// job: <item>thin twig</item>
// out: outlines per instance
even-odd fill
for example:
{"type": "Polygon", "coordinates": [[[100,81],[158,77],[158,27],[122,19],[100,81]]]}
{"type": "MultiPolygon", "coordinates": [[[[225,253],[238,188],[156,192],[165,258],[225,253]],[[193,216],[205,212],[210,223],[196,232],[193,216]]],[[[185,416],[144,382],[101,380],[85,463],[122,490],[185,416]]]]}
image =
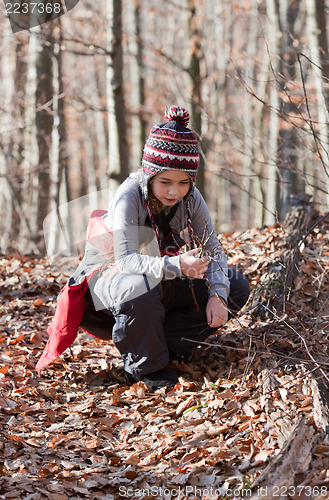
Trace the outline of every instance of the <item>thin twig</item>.
{"type": "MultiPolygon", "coordinates": [[[[289,328],[300,338],[304,345],[307,353],[311,359],[318,367],[322,374],[329,383],[329,379],[325,372],[322,369],[309,350],[308,346],[303,336],[294,328],[288,323],[284,320],[283,319],[283,323],[289,328]]],[[[264,306],[270,312],[275,316],[278,317],[275,312],[264,306]]]]}

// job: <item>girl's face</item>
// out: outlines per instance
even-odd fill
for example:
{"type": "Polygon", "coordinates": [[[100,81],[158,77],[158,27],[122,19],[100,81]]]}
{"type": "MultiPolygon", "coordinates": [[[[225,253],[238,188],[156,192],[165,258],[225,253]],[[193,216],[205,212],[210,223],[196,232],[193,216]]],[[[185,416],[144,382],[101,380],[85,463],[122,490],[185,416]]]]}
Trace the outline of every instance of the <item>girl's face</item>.
{"type": "Polygon", "coordinates": [[[177,170],[167,170],[154,176],[150,184],[153,195],[165,206],[174,206],[178,201],[186,196],[190,189],[191,183],[189,175],[187,173],[177,170]]]}

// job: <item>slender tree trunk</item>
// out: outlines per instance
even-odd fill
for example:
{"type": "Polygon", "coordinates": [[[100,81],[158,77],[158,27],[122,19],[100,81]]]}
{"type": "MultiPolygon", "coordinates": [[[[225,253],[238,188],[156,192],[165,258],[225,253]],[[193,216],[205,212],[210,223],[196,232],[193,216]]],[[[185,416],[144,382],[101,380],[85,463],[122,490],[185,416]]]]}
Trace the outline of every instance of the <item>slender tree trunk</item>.
{"type": "Polygon", "coordinates": [[[0,55],[1,59],[0,102],[1,109],[6,111],[2,113],[1,126],[0,170],[1,202],[1,211],[0,215],[1,227],[1,235],[0,237],[3,242],[1,246],[4,252],[9,250],[12,242],[14,245],[19,232],[19,200],[15,199],[20,192],[17,164],[14,157],[13,144],[13,138],[16,134],[17,126],[13,117],[17,103],[15,96],[15,85],[13,80],[13,76],[19,63],[19,54],[13,43],[10,43],[11,32],[10,28],[5,28],[2,33],[3,48],[0,55]]]}
{"type": "Polygon", "coordinates": [[[279,134],[279,163],[281,174],[281,194],[280,219],[283,220],[289,208],[289,202],[291,195],[298,193],[299,189],[298,163],[297,159],[298,145],[296,130],[290,120],[291,116],[298,113],[296,105],[293,101],[293,96],[290,90],[290,85],[294,82],[296,75],[296,50],[293,45],[295,34],[295,24],[297,20],[299,12],[300,0],[281,0],[280,11],[280,17],[282,37],[281,42],[281,64],[280,73],[282,76],[282,89],[284,96],[281,102],[281,108],[282,116],[279,134]]]}
{"type": "Polygon", "coordinates": [[[68,175],[67,138],[65,114],[65,95],[64,86],[62,42],[62,30],[61,19],[59,19],[57,27],[54,31],[53,85],[53,127],[52,125],[50,184],[50,209],[51,215],[46,222],[50,225],[43,229],[47,235],[47,250],[49,256],[53,256],[59,251],[64,249],[60,246],[64,244],[59,237],[64,229],[61,225],[65,226],[65,244],[70,247],[73,245],[72,236],[71,218],[69,211],[70,191],[68,175]],[[60,206],[61,204],[66,208],[60,212],[60,206]]]}
{"type": "Polygon", "coordinates": [[[59,29],[58,38],[57,64],[58,66],[58,116],[59,122],[58,126],[59,140],[59,154],[60,176],[60,184],[58,188],[58,194],[60,191],[62,181],[65,185],[65,199],[68,203],[71,199],[71,191],[68,173],[69,169],[68,156],[68,141],[67,132],[65,100],[65,85],[64,87],[65,76],[63,66],[63,54],[62,47],[63,27],[61,23],[61,17],[58,24],[59,29]]]}
{"type": "Polygon", "coordinates": [[[127,10],[127,20],[130,52],[129,69],[131,88],[130,94],[131,96],[131,135],[132,145],[131,154],[133,167],[136,168],[140,166],[143,149],[146,138],[146,122],[143,116],[143,109],[145,105],[145,89],[143,59],[143,43],[141,27],[141,9],[140,0],[134,2],[128,3],[127,10]]]}
{"type": "MultiPolygon", "coordinates": [[[[326,9],[323,1],[319,0],[305,0],[307,15],[307,23],[306,27],[308,34],[310,55],[312,62],[312,71],[314,75],[317,100],[317,111],[318,119],[313,122],[312,126],[316,131],[316,148],[321,161],[323,171],[322,175],[315,171],[314,174],[315,183],[320,187],[327,189],[327,195],[323,201],[325,203],[329,203],[329,99],[329,84],[328,80],[329,76],[328,47],[326,23],[327,17],[326,9]]],[[[322,193],[317,193],[317,198],[323,198],[322,193]]],[[[317,167],[318,170],[322,167],[317,167]]]]}
{"type": "MultiPolygon", "coordinates": [[[[241,187],[240,210],[240,224],[242,229],[246,229],[249,227],[250,209],[251,202],[250,195],[252,187],[251,177],[252,177],[254,161],[255,129],[255,114],[254,99],[246,92],[245,99],[246,97],[245,110],[243,115],[244,133],[243,156],[241,187]]],[[[254,82],[255,66],[255,59],[257,48],[257,37],[254,36],[257,26],[257,6],[253,1],[249,17],[249,24],[247,50],[247,57],[244,69],[244,78],[247,79],[247,83],[254,82]]]]}
{"type": "Polygon", "coordinates": [[[19,248],[24,248],[24,242],[20,241],[21,219],[21,215],[23,194],[22,190],[23,178],[22,166],[24,145],[24,95],[26,72],[26,45],[19,38],[16,43],[15,68],[13,76],[14,86],[14,92],[11,105],[12,110],[11,114],[13,118],[10,134],[10,141],[8,146],[6,166],[7,166],[7,179],[11,187],[11,218],[8,239],[9,244],[8,251],[19,248]]]}
{"type": "Polygon", "coordinates": [[[279,109],[280,105],[278,89],[275,81],[279,71],[279,53],[278,38],[277,34],[280,28],[279,25],[278,13],[275,7],[275,0],[267,0],[266,5],[268,22],[266,23],[270,63],[269,76],[270,85],[269,90],[270,95],[269,100],[270,108],[269,131],[269,150],[267,176],[266,186],[265,190],[266,196],[265,200],[266,209],[264,219],[265,224],[270,225],[274,224],[276,218],[275,214],[279,206],[279,181],[277,160],[278,146],[279,114],[279,109]]]}
{"type": "Polygon", "coordinates": [[[36,105],[37,110],[36,115],[36,121],[38,148],[39,153],[38,172],[38,199],[37,222],[37,233],[36,238],[40,251],[44,251],[43,231],[43,222],[50,209],[50,186],[51,180],[50,176],[51,160],[51,151],[53,120],[53,107],[52,100],[54,95],[53,90],[53,41],[51,31],[48,31],[45,41],[40,44],[37,56],[36,66],[37,72],[36,105]]]}
{"type": "MultiPolygon", "coordinates": [[[[323,93],[326,104],[327,116],[329,109],[329,53],[328,30],[327,22],[328,20],[328,7],[325,0],[313,0],[315,9],[315,15],[317,27],[317,35],[318,39],[319,55],[321,63],[323,93]]],[[[306,0],[307,4],[311,0],[306,0]]]]}
{"type": "Polygon", "coordinates": [[[107,179],[106,175],[108,171],[108,152],[107,131],[106,124],[104,120],[104,114],[101,109],[102,107],[102,100],[101,87],[97,72],[96,62],[94,60],[93,65],[93,71],[91,77],[92,78],[93,100],[96,109],[93,115],[95,125],[96,143],[96,153],[97,161],[95,165],[96,171],[96,176],[97,190],[106,189],[107,187],[107,179]]]}
{"type": "MultiPolygon", "coordinates": [[[[189,32],[189,39],[191,44],[189,68],[188,72],[190,77],[191,85],[190,116],[191,114],[191,127],[199,137],[200,147],[203,148],[202,137],[202,83],[200,66],[200,62],[202,57],[201,40],[201,35],[198,26],[198,17],[197,6],[198,4],[196,0],[188,0],[189,16],[189,24],[188,28],[189,32]]],[[[200,154],[200,160],[197,178],[197,186],[203,196],[205,196],[205,164],[202,154],[200,154]]]]}
{"type": "Polygon", "coordinates": [[[38,193],[36,189],[38,165],[38,149],[36,125],[36,99],[37,77],[36,63],[39,44],[40,28],[34,28],[29,37],[26,83],[25,92],[25,117],[24,140],[23,180],[23,189],[22,212],[28,216],[27,222],[21,230],[21,238],[31,241],[36,245],[36,240],[35,233],[38,193]]]}
{"type": "Polygon", "coordinates": [[[123,61],[122,38],[122,4],[121,0],[108,0],[107,5],[108,29],[108,49],[110,53],[107,65],[107,86],[108,108],[109,144],[109,187],[111,192],[116,190],[117,186],[126,178],[129,172],[129,152],[126,127],[126,117],[124,93],[123,80],[123,61]]]}
{"type": "Polygon", "coordinates": [[[97,178],[95,169],[94,164],[95,166],[95,151],[93,143],[94,143],[94,138],[91,134],[85,137],[85,149],[86,169],[88,189],[88,193],[90,202],[92,208],[88,209],[89,213],[93,210],[97,208],[97,190],[98,192],[97,185],[97,178]]]}
{"type": "Polygon", "coordinates": [[[141,149],[141,155],[142,157],[142,152],[146,138],[146,128],[147,124],[143,114],[143,109],[145,105],[145,81],[144,77],[143,46],[142,30],[141,27],[142,25],[141,20],[142,14],[141,10],[141,6],[137,0],[135,7],[135,28],[137,47],[136,57],[138,72],[138,92],[139,100],[138,98],[139,106],[139,138],[141,149]]]}
{"type": "MultiPolygon", "coordinates": [[[[229,78],[228,80],[230,62],[233,44],[233,35],[234,15],[233,4],[222,0],[219,2],[215,0],[214,10],[215,14],[215,36],[214,40],[215,52],[215,71],[219,69],[222,76],[219,81],[215,79],[213,92],[214,96],[215,122],[219,123],[222,116],[226,117],[228,115],[230,106],[229,102],[230,98],[229,93],[229,78]],[[217,40],[217,33],[222,31],[222,40],[225,40],[223,53],[221,47],[217,40]],[[222,24],[222,18],[226,19],[226,23],[222,24]]],[[[225,134],[220,134],[219,155],[219,172],[218,181],[221,185],[218,187],[217,210],[218,215],[217,220],[217,224],[222,226],[225,231],[230,231],[232,222],[233,208],[230,186],[229,173],[223,166],[225,162],[223,151],[223,145],[225,141],[225,134]]]]}

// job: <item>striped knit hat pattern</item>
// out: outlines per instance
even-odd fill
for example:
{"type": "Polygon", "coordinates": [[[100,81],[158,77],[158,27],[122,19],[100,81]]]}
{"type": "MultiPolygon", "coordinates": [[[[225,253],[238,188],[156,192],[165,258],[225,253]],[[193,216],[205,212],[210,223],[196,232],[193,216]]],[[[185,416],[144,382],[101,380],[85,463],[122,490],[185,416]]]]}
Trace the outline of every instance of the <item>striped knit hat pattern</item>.
{"type": "Polygon", "coordinates": [[[168,121],[152,127],[144,148],[142,160],[142,166],[143,174],[141,184],[142,191],[145,199],[148,199],[148,181],[155,175],[166,170],[179,170],[187,173],[190,177],[192,182],[193,187],[195,183],[197,170],[199,163],[199,150],[197,138],[194,132],[187,128],[190,116],[187,110],[179,106],[166,107],[165,117],[168,121]]]}

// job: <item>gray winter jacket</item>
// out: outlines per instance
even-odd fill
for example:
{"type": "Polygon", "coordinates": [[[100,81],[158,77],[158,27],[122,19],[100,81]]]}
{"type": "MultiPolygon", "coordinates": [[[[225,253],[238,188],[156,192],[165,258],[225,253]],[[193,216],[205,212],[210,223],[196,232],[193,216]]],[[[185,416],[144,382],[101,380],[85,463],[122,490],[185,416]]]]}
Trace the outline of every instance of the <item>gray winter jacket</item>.
{"type": "MultiPolygon", "coordinates": [[[[106,218],[106,224],[113,232],[115,262],[119,272],[126,274],[143,274],[152,282],[152,287],[162,280],[169,280],[182,276],[179,259],[179,255],[169,256],[161,256],[158,243],[153,229],[147,226],[146,221],[148,214],[142,198],[140,187],[140,173],[133,173],[118,188],[106,218]]],[[[214,232],[208,240],[206,247],[207,252],[212,258],[205,275],[209,288],[209,296],[217,294],[227,300],[229,292],[229,281],[227,275],[227,265],[226,256],[214,232]]],[[[190,215],[194,234],[201,240],[213,231],[213,227],[207,206],[198,189],[194,187],[189,199],[190,215]]],[[[182,236],[185,241],[187,240],[187,217],[185,204],[182,199],[170,223],[170,227],[173,232],[182,236]]]]}

